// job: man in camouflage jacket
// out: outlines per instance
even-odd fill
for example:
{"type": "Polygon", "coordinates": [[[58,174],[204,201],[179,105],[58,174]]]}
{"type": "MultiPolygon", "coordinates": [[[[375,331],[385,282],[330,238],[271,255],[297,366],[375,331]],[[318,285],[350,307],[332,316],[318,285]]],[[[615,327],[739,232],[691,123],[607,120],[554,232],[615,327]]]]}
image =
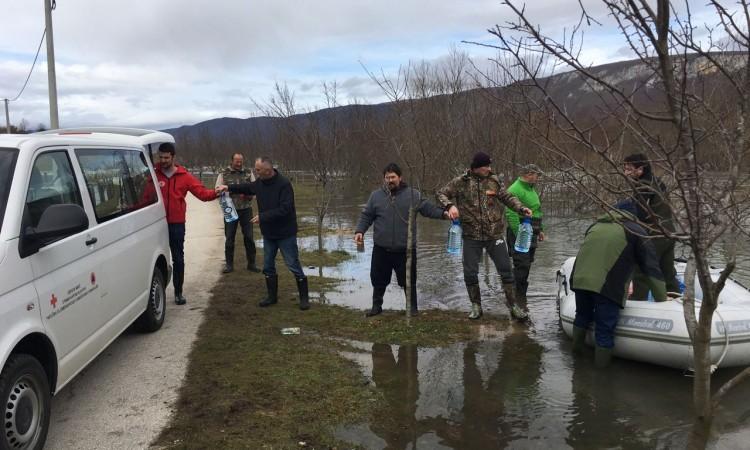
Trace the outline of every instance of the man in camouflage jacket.
{"type": "MultiPolygon", "coordinates": [[[[256,265],[256,249],[253,236],[253,230],[251,219],[253,217],[252,202],[253,197],[242,194],[229,194],[235,206],[239,217],[236,221],[224,223],[225,231],[225,265],[222,273],[229,273],[233,271],[233,267],[235,244],[235,238],[238,226],[241,227],[247,262],[247,270],[254,272],[260,272],[256,265]]],[[[217,179],[216,186],[234,184],[249,183],[256,180],[252,170],[243,168],[244,159],[242,154],[236,152],[232,157],[231,165],[222,170],[217,179]]]]}
{"type": "Polygon", "coordinates": [[[472,306],[471,319],[477,319],[482,316],[481,299],[478,277],[479,263],[483,250],[487,251],[501,277],[507,304],[513,316],[520,321],[528,318],[522,305],[518,305],[514,289],[514,279],[507,247],[505,241],[505,205],[525,216],[531,216],[531,211],[522,205],[518,199],[507,192],[499,178],[490,170],[491,160],[487,153],[479,152],[474,155],[470,169],[463,175],[455,178],[437,192],[437,200],[448,212],[450,219],[461,219],[463,242],[463,261],[464,279],[472,306]]]}

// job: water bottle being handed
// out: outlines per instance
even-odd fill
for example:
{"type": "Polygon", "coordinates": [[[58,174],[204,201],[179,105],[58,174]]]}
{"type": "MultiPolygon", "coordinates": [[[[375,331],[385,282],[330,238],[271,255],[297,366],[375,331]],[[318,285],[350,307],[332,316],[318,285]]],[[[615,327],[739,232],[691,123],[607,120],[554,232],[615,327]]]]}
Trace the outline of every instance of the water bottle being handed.
{"type": "Polygon", "coordinates": [[[221,192],[219,202],[223,213],[225,222],[229,223],[238,220],[238,214],[235,207],[233,202],[230,196],[227,192],[221,192]]]}
{"type": "Polygon", "coordinates": [[[446,249],[449,254],[460,254],[462,247],[462,231],[459,220],[453,220],[448,233],[448,240],[446,249]]]}
{"type": "Polygon", "coordinates": [[[528,253],[530,249],[533,233],[530,217],[524,217],[520,223],[514,246],[515,251],[521,253],[528,253]]]}

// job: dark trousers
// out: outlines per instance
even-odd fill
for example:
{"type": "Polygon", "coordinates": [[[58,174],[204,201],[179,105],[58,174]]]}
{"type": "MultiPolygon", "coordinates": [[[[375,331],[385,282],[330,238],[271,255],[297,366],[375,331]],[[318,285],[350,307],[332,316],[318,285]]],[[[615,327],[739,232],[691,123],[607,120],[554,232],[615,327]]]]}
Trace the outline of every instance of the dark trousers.
{"type": "MultiPolygon", "coordinates": [[[[676,270],[674,266],[674,257],[675,241],[665,238],[652,239],[656,252],[656,256],[666,284],[666,288],[668,292],[679,292],[679,285],[676,276],[676,270]]],[[[635,300],[646,300],[650,289],[647,281],[648,277],[647,278],[636,265],[633,280],[633,293],[631,298],[635,300]]]]}
{"type": "Polygon", "coordinates": [[[225,233],[225,260],[228,265],[233,265],[235,242],[235,238],[238,227],[241,228],[248,266],[255,266],[255,261],[256,249],[253,237],[253,229],[251,221],[252,213],[252,208],[244,208],[237,211],[239,217],[236,221],[224,223],[225,233]]]}
{"type": "Polygon", "coordinates": [[[528,253],[523,253],[514,251],[515,239],[515,235],[509,227],[507,230],[507,246],[513,262],[513,273],[515,281],[516,292],[521,295],[526,295],[528,288],[528,279],[532,263],[533,263],[537,244],[536,239],[536,234],[532,239],[532,245],[528,253]]]}
{"type": "MultiPolygon", "coordinates": [[[[396,273],[397,282],[400,287],[405,288],[406,284],[406,251],[388,251],[383,247],[375,245],[372,253],[370,277],[374,289],[380,289],[384,292],[385,288],[389,285],[392,277],[392,271],[396,273]]],[[[414,307],[417,303],[417,291],[416,287],[417,273],[417,254],[416,249],[412,249],[411,272],[412,281],[411,290],[412,306],[414,307]]]]}
{"type": "Polygon", "coordinates": [[[176,296],[177,295],[182,293],[184,278],[184,251],[185,229],[185,223],[176,223],[174,224],[168,224],[169,243],[172,257],[173,271],[173,284],[176,296]]]}
{"type": "Polygon", "coordinates": [[[510,283],[514,283],[514,278],[511,266],[511,262],[504,239],[490,240],[478,240],[463,238],[463,261],[464,281],[467,286],[478,285],[479,283],[478,276],[479,264],[483,251],[486,250],[488,255],[493,262],[498,273],[500,274],[503,284],[510,283]]]}
{"type": "Polygon", "coordinates": [[[282,239],[263,239],[264,247],[264,262],[263,273],[268,277],[276,275],[275,259],[279,250],[281,251],[285,263],[287,267],[294,275],[296,279],[303,279],[305,276],[300,262],[296,236],[282,239]]]}
{"type": "Polygon", "coordinates": [[[575,291],[576,303],[576,312],[574,321],[574,325],[580,328],[587,329],[592,321],[595,323],[595,339],[597,347],[610,348],[614,347],[614,334],[620,313],[620,306],[613,301],[597,293],[586,291],[575,291]]]}

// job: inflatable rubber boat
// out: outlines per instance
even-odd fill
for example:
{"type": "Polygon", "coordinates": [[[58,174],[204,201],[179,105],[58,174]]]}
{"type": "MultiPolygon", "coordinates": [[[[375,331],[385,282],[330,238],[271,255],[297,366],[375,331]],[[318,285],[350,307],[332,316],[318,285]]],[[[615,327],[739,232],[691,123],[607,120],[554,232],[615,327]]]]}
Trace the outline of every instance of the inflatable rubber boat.
{"type": "MultiPolygon", "coordinates": [[[[681,369],[693,369],[692,345],[688,334],[683,312],[683,302],[679,299],[662,302],[636,301],[628,300],[620,316],[615,334],[614,356],[681,369]]],[[[730,278],[719,296],[719,304],[714,314],[711,332],[711,360],[714,368],[750,365],[750,291],[730,278]]],[[[557,273],[557,303],[560,322],[566,334],[571,338],[576,307],[574,292],[570,289],[569,280],[576,258],[568,258],[557,273]]],[[[679,262],[675,264],[678,279],[682,280],[686,264],[679,262]]],[[[702,294],[696,278],[696,317],[702,294]]],[[[587,334],[586,343],[593,346],[593,323],[587,334]]],[[[712,269],[712,278],[718,279],[720,269],[712,269]]]]}

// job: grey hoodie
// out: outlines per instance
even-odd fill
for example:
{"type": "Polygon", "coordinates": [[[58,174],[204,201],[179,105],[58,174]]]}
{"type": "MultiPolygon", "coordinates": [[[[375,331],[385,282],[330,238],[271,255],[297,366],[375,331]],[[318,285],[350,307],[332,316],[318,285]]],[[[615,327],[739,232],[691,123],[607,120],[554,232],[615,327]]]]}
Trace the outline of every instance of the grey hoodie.
{"type": "MultiPolygon", "coordinates": [[[[405,251],[407,242],[408,214],[409,208],[413,204],[418,212],[425,217],[439,219],[444,217],[444,209],[434,205],[425,199],[420,192],[407,186],[403,181],[398,189],[392,192],[385,187],[372,192],[365,207],[362,211],[356,229],[356,233],[365,233],[374,222],[374,244],[389,251],[405,251]]],[[[413,223],[413,243],[416,243],[416,221],[413,223]]]]}

